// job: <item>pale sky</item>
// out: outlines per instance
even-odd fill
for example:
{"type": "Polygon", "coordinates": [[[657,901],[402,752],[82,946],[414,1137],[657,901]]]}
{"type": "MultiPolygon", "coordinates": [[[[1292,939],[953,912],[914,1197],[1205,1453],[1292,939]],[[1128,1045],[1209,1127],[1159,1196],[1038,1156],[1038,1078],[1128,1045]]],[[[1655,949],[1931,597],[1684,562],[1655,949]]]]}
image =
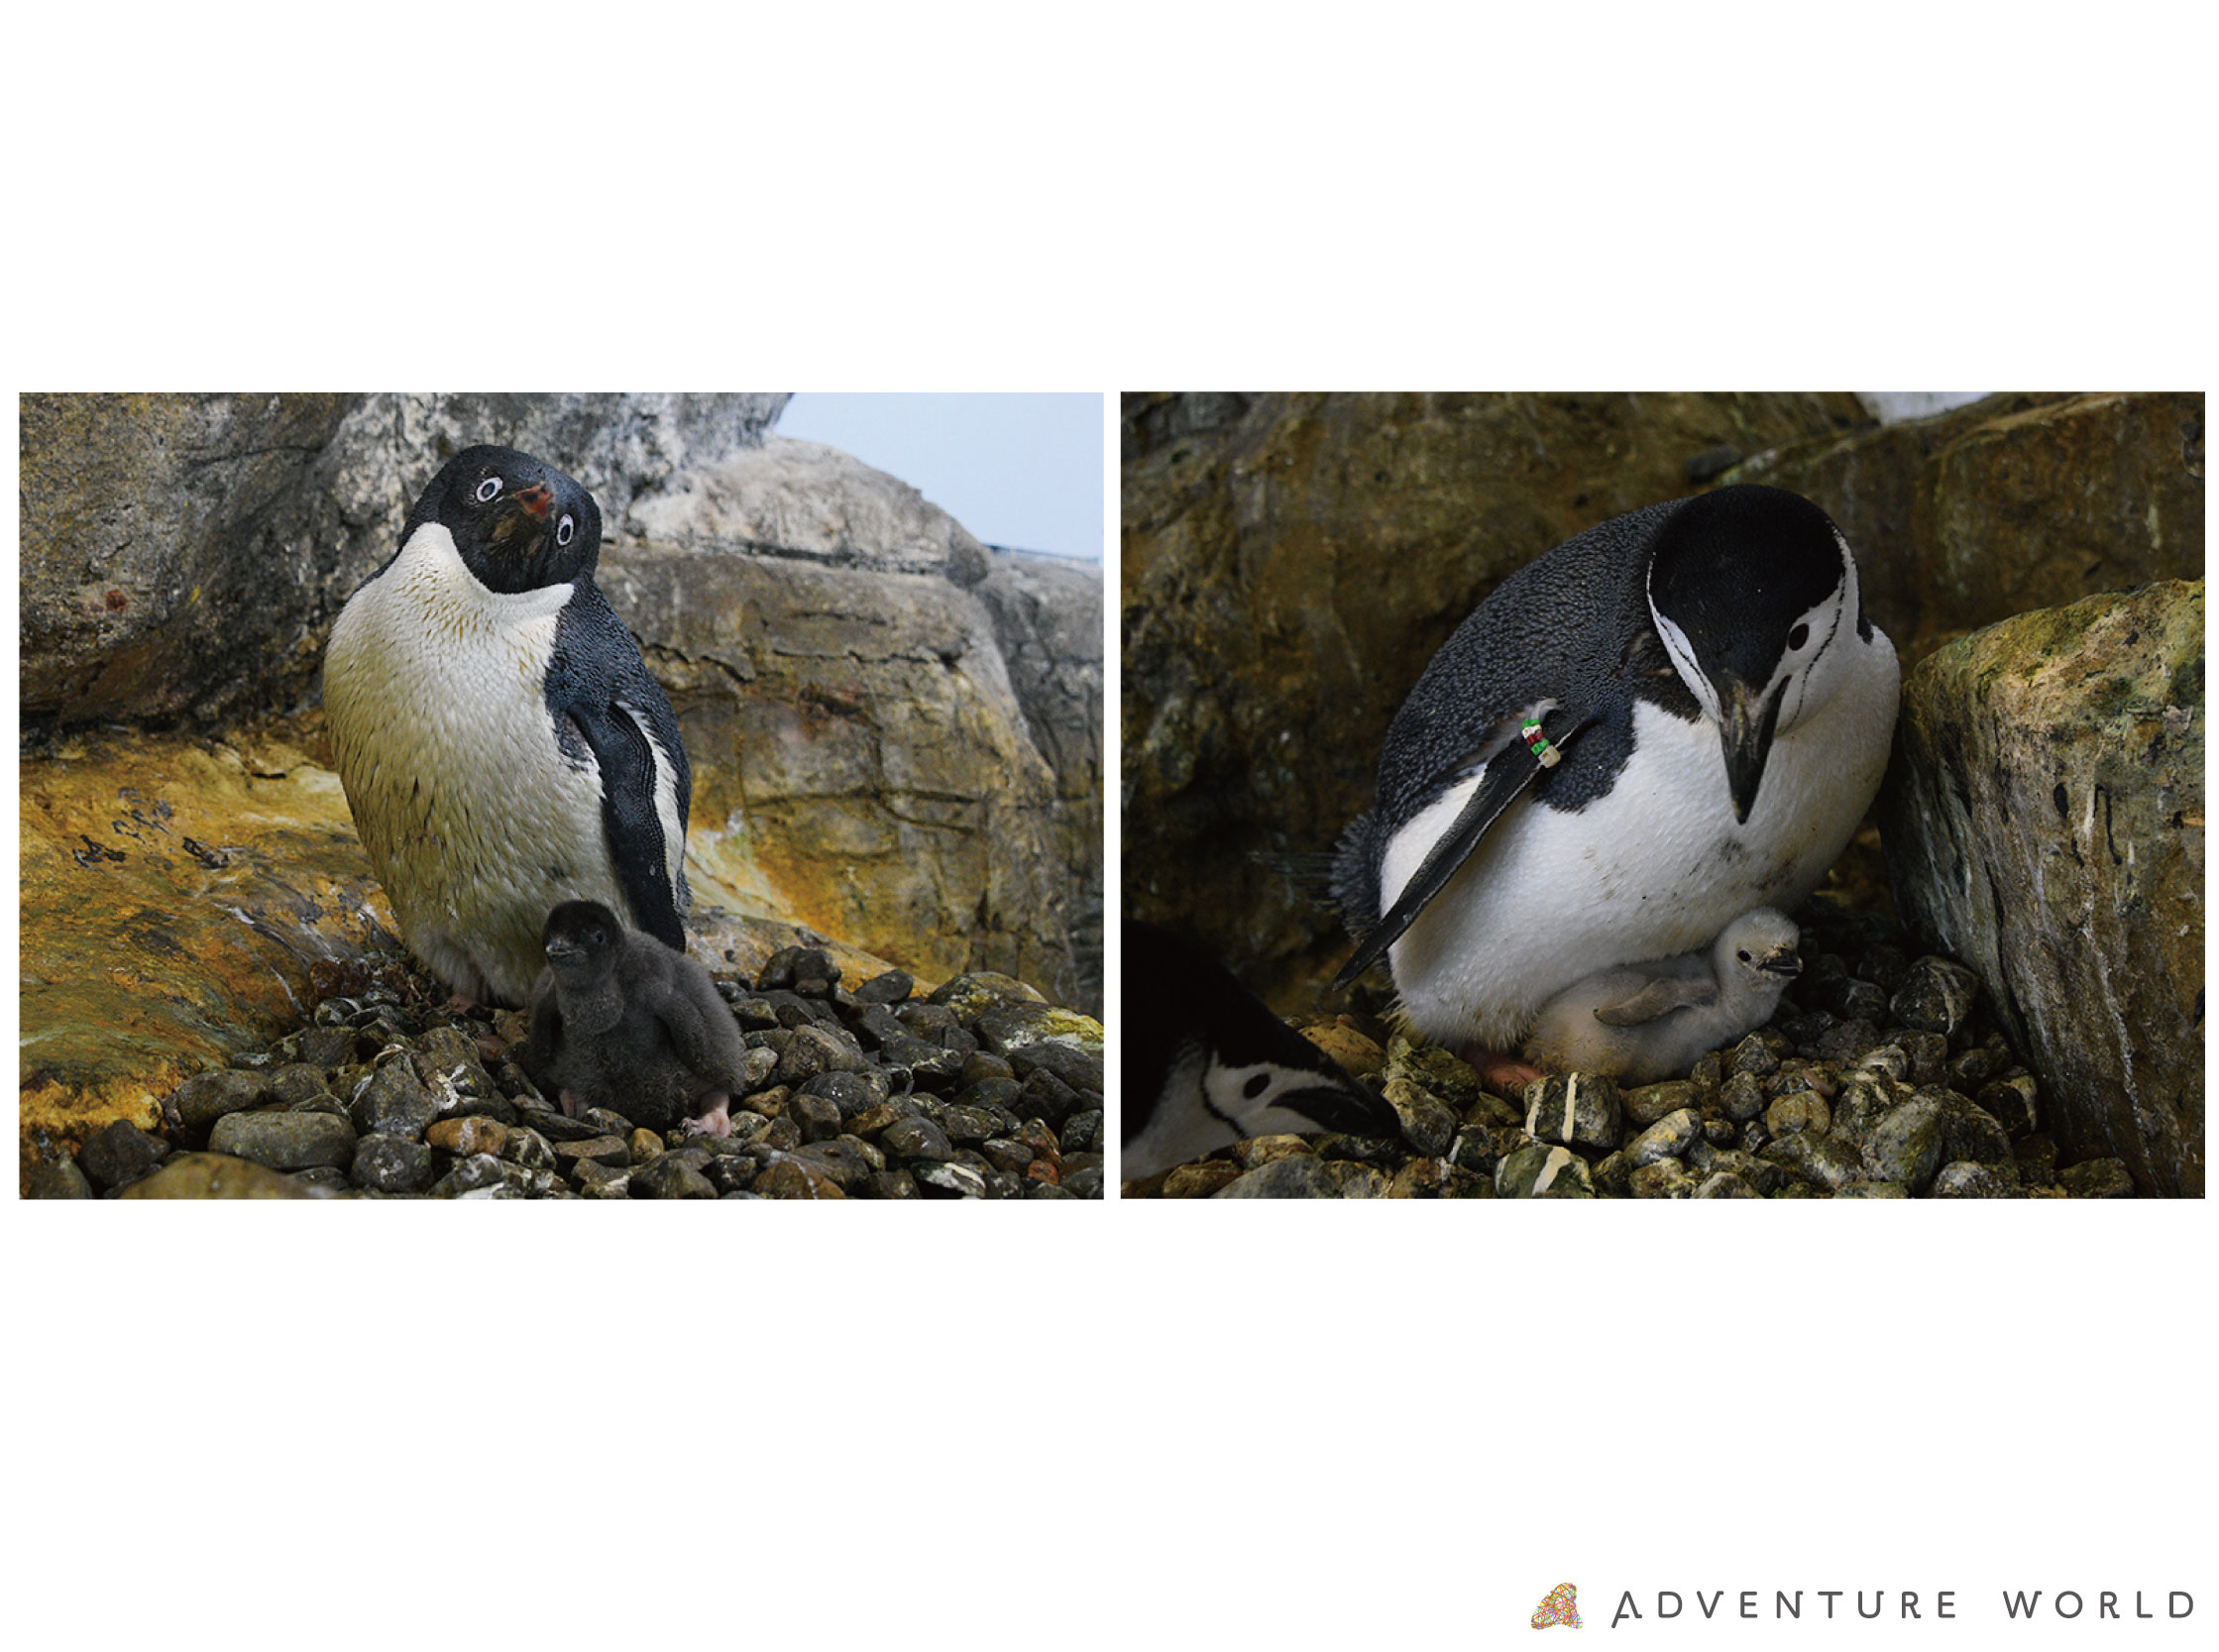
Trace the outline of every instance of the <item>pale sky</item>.
{"type": "Polygon", "coordinates": [[[987,544],[1100,561],[1103,553],[1103,394],[1089,393],[986,392],[795,392],[773,434],[830,444],[912,485],[987,544]]]}

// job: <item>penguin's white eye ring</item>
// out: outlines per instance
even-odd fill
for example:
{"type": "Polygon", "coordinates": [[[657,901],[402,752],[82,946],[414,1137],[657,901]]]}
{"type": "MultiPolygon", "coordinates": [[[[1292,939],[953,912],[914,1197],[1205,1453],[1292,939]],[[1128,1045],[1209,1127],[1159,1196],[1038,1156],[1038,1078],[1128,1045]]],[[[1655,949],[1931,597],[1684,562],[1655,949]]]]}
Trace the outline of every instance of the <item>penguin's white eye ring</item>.
{"type": "Polygon", "coordinates": [[[502,480],[497,476],[489,476],[481,482],[475,492],[474,496],[478,502],[489,502],[499,496],[502,487],[502,480]]]}
{"type": "Polygon", "coordinates": [[[1790,650],[1799,650],[1809,641],[1810,629],[1806,623],[1798,622],[1790,631],[1787,639],[1790,650]]]}
{"type": "Polygon", "coordinates": [[[575,536],[575,525],[572,517],[566,513],[560,520],[555,543],[559,546],[567,546],[575,536]]]}

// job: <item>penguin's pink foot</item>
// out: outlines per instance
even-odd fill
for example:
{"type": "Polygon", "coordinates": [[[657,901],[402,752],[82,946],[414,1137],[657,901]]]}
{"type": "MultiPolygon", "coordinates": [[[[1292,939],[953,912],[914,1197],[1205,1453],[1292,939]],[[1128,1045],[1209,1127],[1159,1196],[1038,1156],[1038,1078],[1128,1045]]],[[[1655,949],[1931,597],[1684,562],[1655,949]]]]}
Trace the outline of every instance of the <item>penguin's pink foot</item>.
{"type": "Polygon", "coordinates": [[[1491,1091],[1514,1097],[1521,1092],[1525,1084],[1543,1078],[1545,1074],[1511,1053],[1492,1049],[1475,1043],[1466,1043],[1456,1052],[1480,1073],[1483,1082],[1491,1091]]]}
{"type": "Polygon", "coordinates": [[[728,1115],[730,1100],[728,1093],[717,1092],[714,1104],[701,1114],[686,1121],[685,1130],[688,1135],[729,1136],[731,1128],[728,1115]]]}

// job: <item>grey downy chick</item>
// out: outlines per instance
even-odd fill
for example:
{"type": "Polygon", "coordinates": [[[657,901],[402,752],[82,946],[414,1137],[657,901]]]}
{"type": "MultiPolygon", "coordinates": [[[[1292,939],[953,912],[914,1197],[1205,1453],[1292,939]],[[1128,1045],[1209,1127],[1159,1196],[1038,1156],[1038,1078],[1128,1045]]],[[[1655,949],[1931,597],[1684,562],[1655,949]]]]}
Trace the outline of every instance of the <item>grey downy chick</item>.
{"type": "Polygon", "coordinates": [[[1524,1045],[1525,1059],[1546,1071],[1592,1073],[1638,1085],[1685,1073],[1701,1055],[1737,1039],[1769,1021],[1788,982],[1800,971],[1798,927],[1774,908],[1757,908],[1729,923],[1708,953],[1692,953],[1601,971],[1571,985],[1544,1006],[1524,1045]]]}
{"type": "Polygon", "coordinates": [[[565,1113],[574,1117],[587,1107],[604,1107],[656,1132],[672,1129],[683,1119],[692,1134],[728,1135],[731,1094],[741,1086],[746,1046],[705,965],[647,935],[626,929],[610,909],[597,902],[573,901],[558,905],[546,919],[542,937],[548,962],[532,989],[528,1041],[520,1063],[542,1090],[557,1095],[565,1113]]]}

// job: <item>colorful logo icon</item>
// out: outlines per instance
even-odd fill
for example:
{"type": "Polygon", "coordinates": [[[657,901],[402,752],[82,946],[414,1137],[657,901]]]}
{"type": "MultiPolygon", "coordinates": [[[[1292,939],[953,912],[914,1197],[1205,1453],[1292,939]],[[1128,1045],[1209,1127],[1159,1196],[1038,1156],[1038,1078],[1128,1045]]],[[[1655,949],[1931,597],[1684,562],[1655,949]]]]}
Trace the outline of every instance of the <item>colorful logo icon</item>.
{"type": "Polygon", "coordinates": [[[1559,1585],[1547,1595],[1533,1613],[1530,1626],[1538,1630],[1559,1623],[1575,1628],[1583,1627],[1577,1608],[1575,1585],[1568,1582],[1559,1585]]]}

